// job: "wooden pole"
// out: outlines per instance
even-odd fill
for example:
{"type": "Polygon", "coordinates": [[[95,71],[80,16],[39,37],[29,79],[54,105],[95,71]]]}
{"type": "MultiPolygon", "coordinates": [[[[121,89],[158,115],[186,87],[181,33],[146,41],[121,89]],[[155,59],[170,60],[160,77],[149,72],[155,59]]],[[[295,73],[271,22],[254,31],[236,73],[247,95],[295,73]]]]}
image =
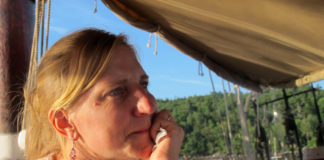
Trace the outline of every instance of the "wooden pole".
{"type": "Polygon", "coordinates": [[[26,78],[29,60],[29,55],[32,43],[33,27],[34,2],[30,0],[0,0],[0,140],[1,138],[0,148],[4,148],[6,150],[1,150],[0,159],[16,159],[12,157],[4,157],[12,155],[16,153],[11,153],[5,154],[5,152],[11,152],[10,148],[18,142],[12,139],[16,134],[19,129],[19,125],[17,125],[17,114],[22,106],[23,102],[22,94],[22,89],[26,78]],[[12,146],[2,146],[7,144],[12,146]]]}

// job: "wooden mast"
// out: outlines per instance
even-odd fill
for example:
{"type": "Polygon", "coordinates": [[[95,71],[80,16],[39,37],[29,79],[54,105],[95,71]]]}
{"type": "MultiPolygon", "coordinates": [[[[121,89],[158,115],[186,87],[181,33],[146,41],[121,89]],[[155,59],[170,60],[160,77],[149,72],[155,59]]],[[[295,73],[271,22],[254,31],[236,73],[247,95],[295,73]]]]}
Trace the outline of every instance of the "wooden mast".
{"type": "Polygon", "coordinates": [[[17,122],[17,114],[22,106],[23,104],[22,89],[27,75],[29,60],[29,56],[31,48],[33,31],[34,2],[31,0],[1,0],[0,3],[0,142],[1,140],[0,147],[5,149],[0,155],[0,159],[5,158],[11,159],[15,157],[5,157],[8,156],[15,156],[16,153],[14,153],[17,140],[15,136],[19,129],[17,122]],[[3,145],[10,145],[8,146],[1,146],[3,145]]]}

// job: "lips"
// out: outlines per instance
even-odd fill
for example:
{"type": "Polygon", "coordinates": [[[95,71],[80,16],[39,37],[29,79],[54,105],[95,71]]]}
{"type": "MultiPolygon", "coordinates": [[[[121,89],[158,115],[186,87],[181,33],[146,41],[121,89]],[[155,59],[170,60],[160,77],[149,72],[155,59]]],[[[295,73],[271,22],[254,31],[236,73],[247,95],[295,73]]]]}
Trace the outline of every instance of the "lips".
{"type": "Polygon", "coordinates": [[[141,119],[136,120],[136,123],[134,123],[130,126],[133,128],[130,128],[130,135],[144,134],[148,134],[149,136],[150,130],[152,119],[152,117],[150,116],[144,116],[146,117],[141,117],[141,119]]]}
{"type": "Polygon", "coordinates": [[[150,132],[149,131],[149,129],[147,128],[143,129],[141,129],[137,131],[133,132],[133,134],[142,134],[150,132]]]}

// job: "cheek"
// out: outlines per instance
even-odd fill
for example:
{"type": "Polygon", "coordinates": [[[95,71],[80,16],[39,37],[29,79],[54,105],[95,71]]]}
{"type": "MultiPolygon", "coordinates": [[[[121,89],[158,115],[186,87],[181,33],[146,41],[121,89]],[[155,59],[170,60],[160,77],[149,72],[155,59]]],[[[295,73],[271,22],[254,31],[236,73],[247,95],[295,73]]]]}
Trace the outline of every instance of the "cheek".
{"type": "Polygon", "coordinates": [[[100,152],[100,149],[111,150],[111,148],[116,148],[120,147],[123,143],[125,139],[127,124],[127,119],[123,113],[113,109],[101,110],[88,109],[83,111],[78,114],[77,123],[77,128],[80,133],[80,135],[85,142],[88,147],[92,150],[100,152]]]}

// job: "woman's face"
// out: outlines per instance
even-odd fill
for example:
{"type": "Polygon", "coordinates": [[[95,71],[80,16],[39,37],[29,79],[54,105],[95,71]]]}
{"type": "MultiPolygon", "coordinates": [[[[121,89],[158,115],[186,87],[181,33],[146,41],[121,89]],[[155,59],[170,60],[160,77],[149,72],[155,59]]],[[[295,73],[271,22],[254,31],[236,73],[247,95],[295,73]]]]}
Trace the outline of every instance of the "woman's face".
{"type": "Polygon", "coordinates": [[[115,48],[115,52],[105,73],[96,83],[92,88],[79,98],[75,105],[75,111],[72,113],[71,118],[80,137],[76,142],[77,156],[83,156],[88,159],[118,159],[141,158],[146,158],[150,155],[153,144],[149,132],[151,125],[152,116],[157,110],[157,104],[154,97],[150,93],[147,88],[148,84],[148,77],[137,60],[134,51],[125,45],[120,45],[115,48]]]}

